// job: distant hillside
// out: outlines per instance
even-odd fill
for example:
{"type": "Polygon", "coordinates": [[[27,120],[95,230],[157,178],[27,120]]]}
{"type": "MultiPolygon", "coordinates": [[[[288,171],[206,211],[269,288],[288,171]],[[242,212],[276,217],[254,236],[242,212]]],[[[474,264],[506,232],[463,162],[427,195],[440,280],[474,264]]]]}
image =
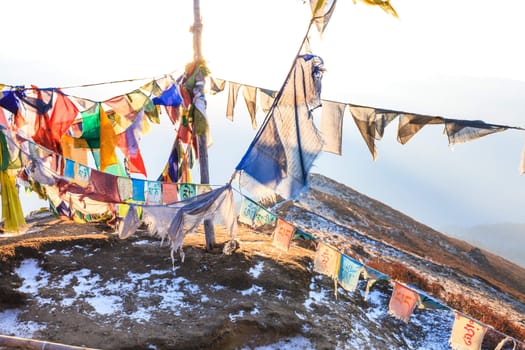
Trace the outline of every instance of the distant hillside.
{"type": "MultiPolygon", "coordinates": [[[[340,183],[318,174],[311,174],[309,189],[297,199],[280,203],[275,210],[288,220],[323,235],[337,245],[352,242],[353,253],[360,255],[359,247],[367,246],[361,257],[366,260],[371,258],[366,255],[378,258],[382,261],[396,261],[424,274],[439,284],[449,283],[439,279],[439,274],[475,290],[479,281],[485,281],[498,290],[509,294],[523,303],[525,299],[525,269],[498,256],[460,240],[449,237],[376,200],[368,197],[340,183]],[[338,236],[344,236],[343,242],[338,236]]],[[[524,312],[522,303],[520,312],[524,312]]]]}
{"type": "Polygon", "coordinates": [[[507,259],[525,268],[525,255],[522,248],[525,247],[525,223],[500,223],[502,224],[481,225],[465,228],[455,227],[443,228],[444,232],[456,238],[464,240],[476,246],[480,247],[498,255],[503,256],[507,259]]]}

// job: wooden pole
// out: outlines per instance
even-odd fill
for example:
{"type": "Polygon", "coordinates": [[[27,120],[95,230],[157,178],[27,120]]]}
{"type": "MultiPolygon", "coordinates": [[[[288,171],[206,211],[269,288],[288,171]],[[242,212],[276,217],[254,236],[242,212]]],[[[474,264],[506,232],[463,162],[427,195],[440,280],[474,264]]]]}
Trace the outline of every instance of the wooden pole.
{"type": "Polygon", "coordinates": [[[91,348],[74,346],[57,343],[50,342],[31,339],[23,338],[16,337],[4,335],[0,335],[0,347],[6,347],[10,349],[16,349],[39,350],[43,349],[50,350],[97,350],[91,348]]]}
{"type": "MultiPolygon", "coordinates": [[[[203,27],[200,12],[200,0],[194,0],[194,22],[192,30],[193,34],[194,60],[198,64],[203,59],[201,43],[202,27],[203,27]]],[[[209,167],[208,163],[207,140],[206,135],[197,137],[199,157],[200,179],[200,184],[209,184],[209,167]]],[[[214,228],[212,220],[205,220],[204,225],[206,244],[206,251],[213,251],[216,244],[215,239],[214,228]]],[[[204,90],[204,84],[200,88],[204,90]]]]}

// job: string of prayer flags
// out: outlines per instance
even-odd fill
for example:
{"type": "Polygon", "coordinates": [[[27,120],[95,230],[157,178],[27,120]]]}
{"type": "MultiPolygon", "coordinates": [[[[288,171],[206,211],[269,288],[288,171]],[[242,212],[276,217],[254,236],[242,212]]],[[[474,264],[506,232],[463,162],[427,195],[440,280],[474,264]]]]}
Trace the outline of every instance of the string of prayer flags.
{"type": "Polygon", "coordinates": [[[294,234],[295,228],[293,225],[282,219],[278,217],[276,227],[274,231],[273,236],[272,244],[277,247],[287,252],[289,249],[293,234],[294,234]]]}
{"type": "Polygon", "coordinates": [[[455,313],[455,318],[449,342],[453,350],[480,350],[483,339],[486,332],[487,328],[471,319],[463,316],[456,312],[455,313]]]}
{"type": "Polygon", "coordinates": [[[323,147],[323,151],[341,155],[342,153],[341,147],[342,143],[342,133],[344,112],[346,105],[341,103],[328,101],[323,101],[322,103],[321,120],[320,131],[324,141],[323,147]]]}
{"type": "Polygon", "coordinates": [[[472,121],[466,120],[460,120],[444,119],[445,123],[445,129],[450,145],[470,141],[490,134],[507,130],[508,127],[486,123],[479,120],[472,121]]]}
{"type": "Polygon", "coordinates": [[[409,322],[410,317],[418,303],[419,297],[418,293],[397,282],[393,282],[394,287],[391,298],[389,304],[389,314],[407,323],[409,322]]]}
{"type": "Polygon", "coordinates": [[[340,265],[338,275],[338,281],[341,286],[346,290],[352,292],[357,288],[358,283],[360,275],[363,270],[363,264],[351,258],[344,254],[341,255],[340,265]]]}
{"type": "Polygon", "coordinates": [[[338,274],[338,271],[341,253],[334,248],[322,242],[319,242],[316,252],[314,262],[314,271],[328,276],[332,278],[336,278],[338,274]]]}

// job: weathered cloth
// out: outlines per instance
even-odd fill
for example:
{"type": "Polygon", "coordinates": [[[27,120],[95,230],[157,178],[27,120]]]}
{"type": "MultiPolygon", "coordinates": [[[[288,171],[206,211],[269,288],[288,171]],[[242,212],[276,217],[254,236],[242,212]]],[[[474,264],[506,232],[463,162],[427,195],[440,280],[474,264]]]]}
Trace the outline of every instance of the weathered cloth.
{"type": "Polygon", "coordinates": [[[419,131],[427,124],[443,124],[444,120],[440,117],[431,117],[425,116],[404,114],[400,114],[399,119],[398,131],[398,135],[397,139],[401,144],[405,144],[407,142],[419,131]]]}
{"type": "Polygon", "coordinates": [[[389,304],[389,314],[407,323],[409,322],[410,317],[418,303],[419,298],[419,294],[403,285],[397,282],[394,282],[394,287],[392,295],[389,304]]]}
{"type": "Polygon", "coordinates": [[[290,246],[291,240],[295,230],[295,227],[291,224],[280,218],[278,218],[276,227],[273,233],[273,237],[272,244],[277,247],[283,250],[288,251],[290,246]]]}
{"type": "Polygon", "coordinates": [[[124,239],[132,235],[139,227],[141,223],[135,206],[131,205],[129,208],[124,220],[120,222],[118,228],[118,232],[119,238],[124,239]]]}
{"type": "Polygon", "coordinates": [[[342,135],[343,121],[344,111],[346,106],[345,104],[327,101],[323,101],[321,117],[321,123],[320,130],[323,137],[324,144],[323,145],[323,151],[341,155],[342,135]]]}
{"type": "Polygon", "coordinates": [[[117,176],[117,184],[119,195],[121,201],[126,201],[133,198],[132,197],[133,189],[132,182],[131,178],[119,176],[118,178],[117,176]]]}
{"type": "Polygon", "coordinates": [[[149,204],[161,204],[162,202],[162,192],[161,183],[156,181],[147,181],[146,184],[146,203],[149,204]]]}
{"type": "Polygon", "coordinates": [[[240,209],[239,212],[238,221],[245,224],[249,225],[253,227],[254,226],[254,222],[257,212],[259,209],[259,205],[248,198],[244,196],[243,196],[240,209]]]}
{"type": "Polygon", "coordinates": [[[486,332],[487,328],[479,324],[473,320],[456,313],[455,314],[455,318],[449,342],[453,350],[480,350],[483,339],[486,332]]]}
{"type": "Polygon", "coordinates": [[[377,154],[374,141],[382,139],[386,126],[399,114],[397,112],[374,109],[374,108],[356,106],[350,105],[350,110],[356,125],[360,132],[372,155],[374,160],[377,158],[377,154]]]}
{"type": "Polygon", "coordinates": [[[333,278],[337,277],[339,264],[341,253],[334,248],[326,244],[319,242],[318,247],[316,251],[314,262],[314,271],[328,276],[333,278]]]}
{"type": "Polygon", "coordinates": [[[241,85],[237,83],[231,82],[229,82],[228,99],[227,104],[226,117],[232,121],[234,120],[234,112],[235,106],[237,102],[238,95],[241,85]]]}
{"type": "Polygon", "coordinates": [[[85,190],[84,195],[80,198],[87,197],[97,201],[108,203],[119,203],[121,200],[119,196],[117,181],[117,176],[110,174],[98,171],[93,169],[90,174],[89,182],[85,190]]]}
{"type": "Polygon", "coordinates": [[[257,94],[257,89],[258,88],[249,86],[243,85],[242,92],[243,90],[243,95],[251,120],[251,124],[253,129],[256,130],[257,128],[256,113],[256,106],[257,100],[256,102],[257,94]]]}
{"type": "Polygon", "coordinates": [[[269,113],[249,148],[236,168],[240,175],[240,183],[242,188],[250,188],[250,193],[255,194],[270,190],[286,198],[293,198],[301,192],[307,184],[309,171],[322,148],[321,136],[313,122],[311,110],[320,106],[320,81],[322,73],[322,62],[318,56],[305,55],[298,57],[274,107],[269,113]]]}
{"type": "Polygon", "coordinates": [[[479,120],[472,121],[466,120],[459,120],[445,119],[445,129],[450,145],[470,141],[490,134],[507,130],[507,127],[498,125],[488,124],[479,120]]]}
{"type": "Polygon", "coordinates": [[[341,259],[339,268],[338,279],[339,284],[347,291],[354,291],[357,287],[360,275],[363,268],[363,264],[341,253],[341,259]]]}
{"type": "Polygon", "coordinates": [[[322,35],[332,15],[335,8],[336,0],[310,0],[310,4],[312,12],[312,17],[315,18],[315,23],[318,30],[322,35]]]}

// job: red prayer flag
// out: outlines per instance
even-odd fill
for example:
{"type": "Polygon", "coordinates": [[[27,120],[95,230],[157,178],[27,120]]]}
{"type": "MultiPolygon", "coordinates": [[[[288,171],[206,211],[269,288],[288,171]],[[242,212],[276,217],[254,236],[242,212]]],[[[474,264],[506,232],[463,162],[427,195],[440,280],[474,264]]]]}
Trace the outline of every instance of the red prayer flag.
{"type": "Polygon", "coordinates": [[[50,118],[49,123],[51,127],[51,131],[53,138],[57,140],[61,140],[61,137],[65,134],[72,124],[79,112],[77,108],[70,99],[59,90],[57,90],[56,97],[53,110],[50,118]]]}

